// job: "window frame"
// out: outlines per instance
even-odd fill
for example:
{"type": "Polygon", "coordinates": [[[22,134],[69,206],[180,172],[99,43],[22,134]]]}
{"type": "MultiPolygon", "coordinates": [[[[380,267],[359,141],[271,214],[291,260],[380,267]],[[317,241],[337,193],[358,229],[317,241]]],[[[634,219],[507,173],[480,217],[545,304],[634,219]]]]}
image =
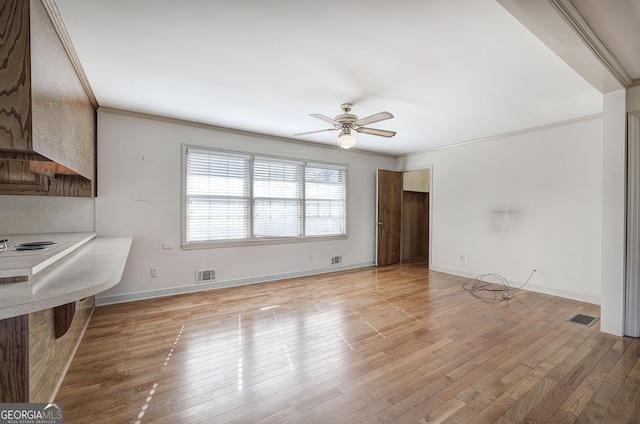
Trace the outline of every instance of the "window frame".
{"type": "Polygon", "coordinates": [[[186,144],[182,144],[181,192],[182,240],[181,246],[183,250],[229,247],[249,246],[337,240],[344,240],[349,238],[348,224],[349,220],[349,205],[348,186],[349,179],[348,166],[344,164],[264,154],[237,151],[186,144]],[[249,239],[225,240],[187,241],[187,162],[189,149],[201,151],[208,151],[213,154],[250,156],[249,177],[249,239]],[[276,161],[302,163],[303,170],[302,177],[302,235],[298,237],[255,237],[255,214],[254,207],[256,198],[254,196],[254,162],[256,158],[261,159],[272,159],[276,161]],[[307,164],[315,166],[325,165],[329,168],[344,170],[344,204],[345,210],[344,221],[344,234],[316,235],[306,236],[306,200],[305,173],[307,164]]]}

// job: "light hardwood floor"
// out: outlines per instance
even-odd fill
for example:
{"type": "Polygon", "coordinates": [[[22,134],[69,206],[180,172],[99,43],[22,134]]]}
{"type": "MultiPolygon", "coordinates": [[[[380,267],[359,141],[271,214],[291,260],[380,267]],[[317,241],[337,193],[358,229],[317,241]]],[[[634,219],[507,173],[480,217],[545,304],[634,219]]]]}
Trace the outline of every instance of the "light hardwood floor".
{"type": "Polygon", "coordinates": [[[598,322],[591,328],[565,321],[576,312],[599,317],[599,306],[522,290],[514,292],[512,299],[495,303],[481,301],[462,289],[463,278],[428,270],[422,263],[413,263],[379,268],[371,268],[108,306],[97,308],[56,399],[64,405],[65,423],[384,423],[467,423],[518,423],[522,422],[577,423],[640,423],[640,340],[601,334],[598,322]]]}

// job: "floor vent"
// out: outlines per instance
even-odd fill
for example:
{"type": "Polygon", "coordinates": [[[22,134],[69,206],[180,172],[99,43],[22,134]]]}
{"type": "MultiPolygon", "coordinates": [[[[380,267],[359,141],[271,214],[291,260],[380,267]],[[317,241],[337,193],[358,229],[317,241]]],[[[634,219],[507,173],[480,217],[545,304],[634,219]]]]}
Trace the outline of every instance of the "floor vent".
{"type": "Polygon", "coordinates": [[[342,256],[335,256],[331,258],[331,264],[334,265],[342,264],[342,256]]]}
{"type": "Polygon", "coordinates": [[[599,320],[599,318],[585,315],[579,313],[574,315],[568,319],[566,321],[587,326],[591,326],[599,320]]]}
{"type": "Polygon", "coordinates": [[[196,284],[212,282],[216,280],[215,269],[199,269],[201,270],[196,270],[196,280],[195,282],[196,284]]]}

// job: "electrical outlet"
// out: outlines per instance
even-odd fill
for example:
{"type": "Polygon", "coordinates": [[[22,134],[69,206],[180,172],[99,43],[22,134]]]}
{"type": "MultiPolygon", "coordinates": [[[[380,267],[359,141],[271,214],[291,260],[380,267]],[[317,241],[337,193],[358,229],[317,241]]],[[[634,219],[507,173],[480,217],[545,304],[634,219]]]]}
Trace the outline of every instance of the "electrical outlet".
{"type": "Polygon", "coordinates": [[[465,261],[465,257],[464,255],[460,255],[460,261],[463,262],[465,261]]]}
{"type": "Polygon", "coordinates": [[[157,268],[151,268],[151,277],[158,277],[159,271],[159,269],[157,268]]]}

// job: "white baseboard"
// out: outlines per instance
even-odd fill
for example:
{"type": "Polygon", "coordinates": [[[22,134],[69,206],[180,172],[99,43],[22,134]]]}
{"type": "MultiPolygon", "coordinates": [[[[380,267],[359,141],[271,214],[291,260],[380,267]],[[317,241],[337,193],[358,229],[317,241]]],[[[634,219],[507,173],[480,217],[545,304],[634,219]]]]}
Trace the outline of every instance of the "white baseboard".
{"type": "MultiPolygon", "coordinates": [[[[601,300],[600,296],[593,295],[585,293],[579,293],[561,290],[533,284],[529,283],[522,289],[531,291],[565,298],[599,305],[601,304],[601,300]]],[[[466,272],[444,268],[435,266],[431,266],[430,269],[434,271],[441,272],[462,277],[473,278],[479,274],[471,274],[466,272]]],[[[516,282],[508,280],[511,286],[518,287],[525,282],[516,282]]]]}
{"type": "Polygon", "coordinates": [[[318,269],[277,274],[251,277],[201,284],[193,284],[168,288],[113,295],[96,296],[96,306],[101,306],[134,301],[189,293],[227,288],[293,278],[324,274],[373,266],[374,262],[366,262],[366,263],[335,265],[330,267],[318,269]]]}

